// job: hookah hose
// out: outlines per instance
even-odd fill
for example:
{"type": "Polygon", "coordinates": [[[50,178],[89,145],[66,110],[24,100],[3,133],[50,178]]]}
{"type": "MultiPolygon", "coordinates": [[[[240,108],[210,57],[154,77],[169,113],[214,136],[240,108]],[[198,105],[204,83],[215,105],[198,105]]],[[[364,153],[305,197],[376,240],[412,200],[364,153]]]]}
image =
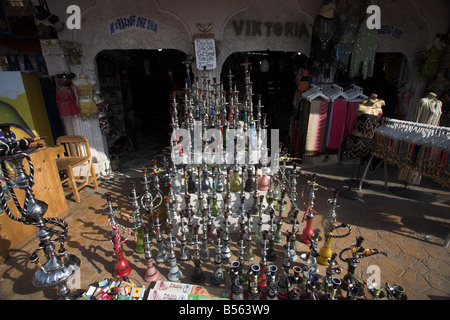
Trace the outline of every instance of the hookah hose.
{"type": "Polygon", "coordinates": [[[346,237],[351,234],[352,230],[351,226],[347,224],[343,223],[339,225],[331,224],[328,229],[326,235],[327,238],[342,238],[346,237]],[[331,233],[336,229],[341,228],[345,228],[345,226],[348,230],[347,233],[346,233],[342,235],[335,235],[331,233]]]}
{"type": "MultiPolygon", "coordinates": [[[[28,183],[23,208],[21,207],[13,188],[10,180],[7,174],[5,161],[0,162],[2,169],[4,178],[7,183],[11,196],[17,208],[23,217],[19,218],[13,215],[7,204],[6,198],[2,190],[0,190],[0,199],[3,210],[4,210],[9,218],[17,222],[21,222],[27,225],[31,224],[36,225],[35,221],[28,219],[26,209],[32,196],[32,187],[34,183],[34,167],[28,154],[22,152],[18,154],[26,159],[30,170],[28,183]]],[[[49,238],[50,243],[60,242],[60,248],[58,252],[62,256],[66,251],[64,244],[67,237],[68,229],[68,225],[64,220],[57,218],[42,218],[42,224],[39,228],[51,234],[49,238]],[[58,230],[48,227],[47,224],[52,224],[60,228],[62,230],[58,230]],[[60,234],[57,238],[52,240],[50,239],[56,234],[60,234]]],[[[44,248],[41,244],[30,256],[30,261],[37,264],[39,260],[37,253],[44,248]]]]}
{"type": "Polygon", "coordinates": [[[114,224],[113,223],[110,217],[108,220],[108,222],[109,226],[114,230],[116,231],[114,237],[111,237],[110,241],[112,245],[116,247],[117,248],[122,244],[127,241],[129,237],[130,237],[132,232],[131,228],[127,228],[120,225],[114,224]],[[128,235],[121,240],[121,236],[119,231],[119,227],[128,231],[128,235]]]}
{"type": "MultiPolygon", "coordinates": [[[[344,248],[339,254],[339,258],[342,259],[340,260],[346,263],[359,263],[359,261],[358,259],[349,257],[344,259],[342,256],[345,252],[349,251],[354,249],[354,247],[344,248]]],[[[372,249],[371,252],[366,253],[362,256],[357,257],[359,258],[363,258],[378,254],[382,254],[386,256],[387,258],[387,253],[380,251],[377,249],[372,249]]]]}

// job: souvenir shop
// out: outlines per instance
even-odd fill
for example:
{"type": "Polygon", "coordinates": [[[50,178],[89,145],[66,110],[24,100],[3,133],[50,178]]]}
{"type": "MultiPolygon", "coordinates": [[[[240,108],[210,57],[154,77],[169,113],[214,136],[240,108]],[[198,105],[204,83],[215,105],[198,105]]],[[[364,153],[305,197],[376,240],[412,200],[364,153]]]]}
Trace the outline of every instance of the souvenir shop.
{"type": "MultiPolygon", "coordinates": [[[[36,56],[35,68],[24,53],[6,54],[5,72],[0,73],[2,88],[11,87],[0,99],[1,105],[11,118],[2,124],[2,168],[6,189],[16,187],[25,191],[25,206],[21,206],[14,193],[2,195],[2,208],[12,221],[38,226],[41,245],[32,258],[41,270],[34,280],[37,286],[57,286],[59,295],[65,299],[70,293],[65,283],[79,262],[65,250],[67,224],[58,218],[42,218],[45,212],[54,208],[36,199],[33,160],[26,152],[32,143],[52,145],[61,136],[84,136],[89,143],[88,165],[83,167],[80,177],[95,172],[92,183],[97,188],[96,176],[107,176],[116,170],[123,156],[146,141],[156,141],[150,147],[162,150],[151,168],[141,168],[143,195],[139,195],[133,183],[131,196],[133,228],[124,227],[115,219],[119,213],[113,206],[111,193],[106,196],[108,222],[113,231],[112,242],[116,259],[114,274],[120,281],[106,282],[83,293],[81,299],[143,298],[141,289],[127,282],[130,268],[122,249],[123,242],[134,238],[137,254],[144,254],[148,265],[145,282],[155,282],[160,275],[153,262],[170,263],[166,283],[158,282],[149,297],[161,298],[168,286],[175,286],[169,295],[181,295],[175,284],[182,277],[179,261],[192,261],[189,280],[200,285],[206,280],[200,264],[211,259],[213,266],[211,284],[219,286],[231,277],[228,299],[241,300],[279,299],[359,299],[367,294],[353,275],[360,258],[387,253],[374,249],[364,249],[361,236],[349,247],[333,255],[326,244],[322,251],[317,249],[318,234],[313,229],[315,191],[321,188],[330,192],[331,221],[324,230],[327,242],[340,227],[344,238],[351,233],[351,226],[336,223],[337,191],[318,184],[313,174],[299,193],[296,186],[301,163],[317,165],[359,160],[366,168],[382,161],[399,166],[399,176],[407,184],[418,184],[423,176],[430,177],[445,187],[449,186],[449,129],[441,125],[448,115],[449,57],[448,23],[438,0],[430,5],[438,16],[433,18],[420,1],[363,1],[324,0],[316,3],[307,0],[277,1],[215,1],[211,8],[197,11],[183,1],[95,1],[81,1],[81,29],[72,29],[56,24],[67,16],[68,1],[39,1],[35,22],[39,27],[41,56],[36,56]],[[38,106],[27,105],[15,113],[13,107],[47,83],[52,81],[55,88],[33,100],[38,106]],[[237,245],[239,252],[225,276],[224,260],[230,258],[230,242],[237,245]],[[334,267],[337,257],[348,266],[347,274],[339,278],[334,267]],[[48,244],[50,261],[43,266],[36,253],[48,244]],[[382,9],[378,28],[367,27],[379,17],[367,8],[370,4],[382,9]],[[285,244],[281,250],[285,260],[277,267],[273,249],[279,244],[285,244]],[[309,245],[310,251],[299,256],[297,265],[296,241],[309,245]],[[7,164],[12,161],[20,179],[10,181],[7,164]],[[278,143],[267,139],[267,129],[279,129],[278,143]],[[252,241],[263,249],[256,261],[251,245],[252,241]],[[301,220],[297,206],[302,199],[307,208],[301,220]],[[326,275],[318,279],[317,264],[326,266],[326,275]],[[215,136],[206,138],[209,129],[215,129],[224,139],[215,136]],[[40,73],[47,75],[47,82],[35,82],[40,73]],[[154,238],[157,252],[153,258],[150,245],[154,238]],[[5,200],[12,200],[16,208],[12,211],[5,200]],[[299,219],[307,225],[302,231],[298,229],[299,219]],[[28,79],[25,69],[37,78],[28,79]],[[53,94],[53,104],[44,102],[53,94]],[[51,120],[57,110],[60,119],[51,120]],[[57,256],[54,245],[61,244],[57,256]],[[244,263],[250,266],[248,272],[243,270],[244,263]],[[203,140],[194,139],[199,131],[203,140]]],[[[373,298],[381,293],[390,299],[406,299],[401,286],[382,288],[378,285],[367,289],[373,298]]],[[[206,298],[192,294],[192,299],[206,298]]]]}

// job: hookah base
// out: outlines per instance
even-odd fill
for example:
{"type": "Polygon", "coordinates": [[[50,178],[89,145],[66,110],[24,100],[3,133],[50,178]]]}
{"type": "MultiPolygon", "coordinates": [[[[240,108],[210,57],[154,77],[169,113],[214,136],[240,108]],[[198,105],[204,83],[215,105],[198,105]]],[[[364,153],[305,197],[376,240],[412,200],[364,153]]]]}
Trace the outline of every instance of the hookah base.
{"type": "Polygon", "coordinates": [[[155,269],[157,268],[152,267],[148,269],[147,268],[146,276],[145,274],[144,280],[149,283],[157,281],[160,275],[160,273],[155,269]]]}
{"type": "Polygon", "coordinates": [[[168,275],[167,278],[170,281],[178,281],[183,276],[181,271],[177,267],[175,270],[175,268],[171,270],[170,270],[168,275]]]}
{"type": "Polygon", "coordinates": [[[197,270],[199,271],[194,270],[194,272],[190,279],[191,279],[192,282],[198,284],[203,283],[206,277],[203,271],[201,270],[197,270]]]}
{"type": "MultiPolygon", "coordinates": [[[[329,264],[327,260],[329,258],[322,256],[318,256],[316,259],[317,263],[324,266],[328,266],[329,264]]],[[[332,256],[328,257],[331,258],[331,257],[332,256]]]]}

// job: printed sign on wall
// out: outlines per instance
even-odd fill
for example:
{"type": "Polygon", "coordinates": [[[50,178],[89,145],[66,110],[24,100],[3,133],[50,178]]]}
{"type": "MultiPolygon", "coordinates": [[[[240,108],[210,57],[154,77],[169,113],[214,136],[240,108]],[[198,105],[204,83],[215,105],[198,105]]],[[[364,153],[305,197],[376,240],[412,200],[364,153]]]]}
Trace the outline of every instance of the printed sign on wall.
{"type": "Polygon", "coordinates": [[[196,58],[196,63],[198,70],[203,70],[206,66],[206,70],[212,70],[217,68],[216,60],[215,39],[194,39],[196,58]]]}
{"type": "Polygon", "coordinates": [[[118,17],[109,22],[109,32],[110,36],[114,35],[127,30],[140,30],[157,33],[158,26],[157,22],[147,17],[143,17],[138,15],[132,15],[128,16],[118,17]]]}

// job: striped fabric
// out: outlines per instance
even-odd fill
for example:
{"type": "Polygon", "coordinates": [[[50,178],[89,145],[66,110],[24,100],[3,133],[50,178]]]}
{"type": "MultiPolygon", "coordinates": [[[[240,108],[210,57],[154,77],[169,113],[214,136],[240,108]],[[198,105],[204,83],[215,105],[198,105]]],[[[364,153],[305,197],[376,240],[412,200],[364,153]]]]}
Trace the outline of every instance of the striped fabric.
{"type": "Polygon", "coordinates": [[[328,131],[327,142],[327,147],[331,149],[340,148],[343,140],[344,131],[346,122],[346,117],[347,101],[339,100],[335,100],[331,106],[330,119],[330,123],[328,131]]]}
{"type": "Polygon", "coordinates": [[[324,137],[326,129],[328,108],[328,101],[324,100],[312,100],[311,103],[308,124],[305,149],[306,153],[310,153],[321,152],[323,147],[324,137]]]}

